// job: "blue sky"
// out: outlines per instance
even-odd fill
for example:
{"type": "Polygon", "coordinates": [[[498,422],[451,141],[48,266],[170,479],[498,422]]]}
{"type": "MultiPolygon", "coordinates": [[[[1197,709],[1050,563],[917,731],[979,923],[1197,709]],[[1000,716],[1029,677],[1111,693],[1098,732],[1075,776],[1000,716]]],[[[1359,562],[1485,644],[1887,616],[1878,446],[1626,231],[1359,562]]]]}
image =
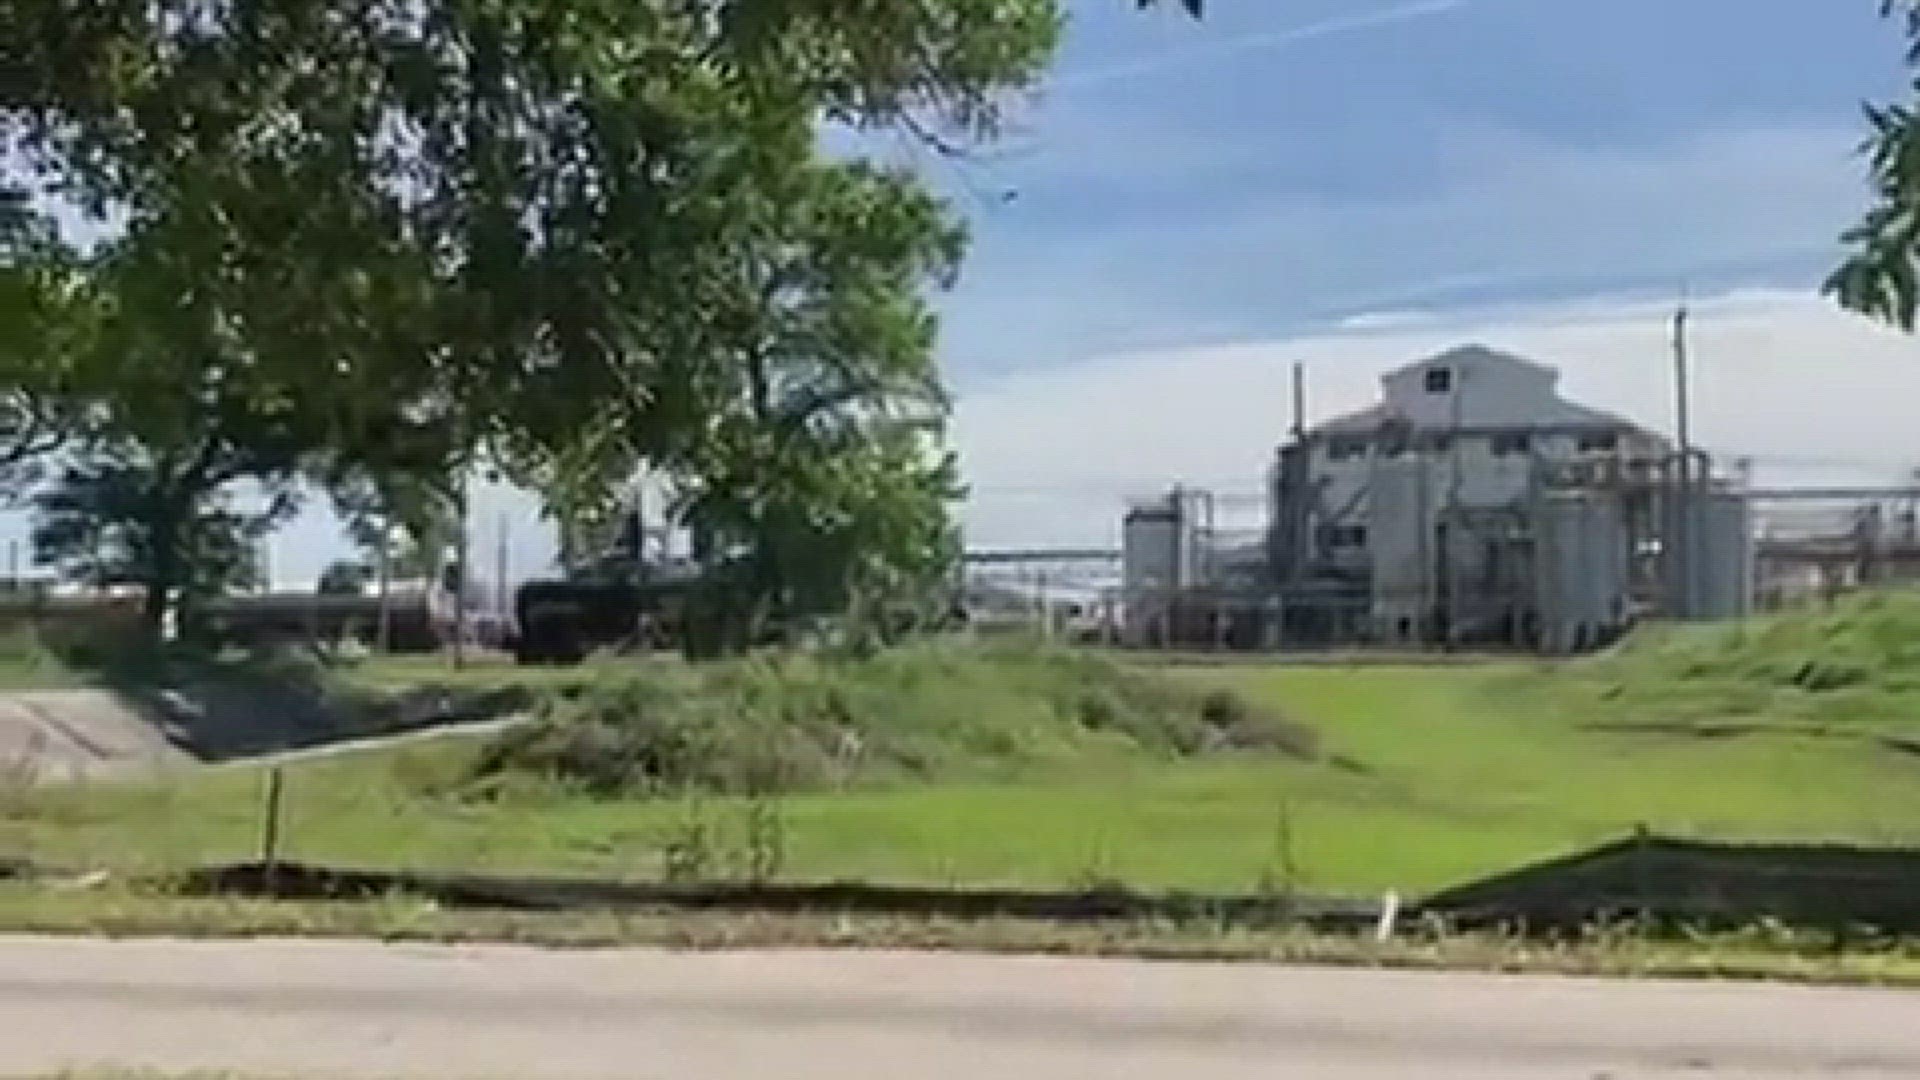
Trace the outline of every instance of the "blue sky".
{"type": "Polygon", "coordinates": [[[940,170],[975,218],[976,245],[965,283],[949,303],[949,365],[963,386],[1040,365],[1134,348],[1275,337],[1380,308],[1457,306],[1629,290],[1817,283],[1860,194],[1850,151],[1859,137],[1859,102],[1899,90],[1898,36],[1866,0],[1625,0],[1583,5],[1544,0],[1366,3],[1359,0],[1216,0],[1206,21],[1140,16],[1119,0],[1080,0],[1055,80],[1037,104],[1017,112],[1009,142],[977,165],[940,170]]]}
{"type": "MultiPolygon", "coordinates": [[[[1287,367],[1309,361],[1317,416],[1364,403],[1378,371],[1468,338],[1529,352],[1564,369],[1569,393],[1656,424],[1664,423],[1664,307],[1685,285],[1699,300],[1701,431],[1721,449],[1800,471],[1893,474],[1920,460],[1904,404],[1920,399],[1920,345],[1839,314],[1812,293],[1837,256],[1836,237],[1861,208],[1859,103],[1896,96],[1904,84],[1898,28],[1877,18],[1875,0],[1403,0],[1210,0],[1207,20],[1134,12],[1132,0],[1072,0],[1073,20],[1054,78],[1011,112],[1004,140],[960,164],[888,142],[890,156],[920,165],[972,219],[975,245],[960,287],[945,298],[944,363],[961,396],[955,434],[975,492],[964,516],[974,543],[1073,544],[1111,540],[1121,499],[1179,479],[1253,494],[1287,422],[1287,367]]],[[[489,493],[475,523],[489,542],[502,515],[513,519],[515,572],[538,573],[551,552],[524,496],[489,493]]],[[[307,582],[338,549],[335,524],[315,513],[277,540],[274,565],[283,582],[307,582]]]]}

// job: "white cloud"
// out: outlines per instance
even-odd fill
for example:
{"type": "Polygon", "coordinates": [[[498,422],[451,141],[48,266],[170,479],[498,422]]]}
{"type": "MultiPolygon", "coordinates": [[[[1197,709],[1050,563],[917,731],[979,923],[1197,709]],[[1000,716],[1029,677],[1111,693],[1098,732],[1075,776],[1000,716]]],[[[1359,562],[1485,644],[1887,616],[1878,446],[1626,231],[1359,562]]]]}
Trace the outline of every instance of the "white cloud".
{"type": "MultiPolygon", "coordinates": [[[[1308,364],[1312,419],[1323,419],[1373,401],[1381,371],[1462,342],[1477,341],[1521,353],[1560,367],[1567,395],[1663,429],[1671,425],[1670,300],[1600,300],[1388,321],[1376,328],[1272,342],[1117,356],[1013,378],[962,399],[955,432],[976,495],[966,514],[971,541],[985,545],[1103,543],[1115,538],[1122,501],[1180,481],[1248,495],[1261,491],[1265,471],[1289,424],[1290,364],[1308,364]]],[[[1920,462],[1920,428],[1912,413],[1920,394],[1920,339],[1901,335],[1840,311],[1811,293],[1751,289],[1694,301],[1695,423],[1698,439],[1724,456],[1752,455],[1768,483],[1832,477],[1892,479],[1920,462]]]]}

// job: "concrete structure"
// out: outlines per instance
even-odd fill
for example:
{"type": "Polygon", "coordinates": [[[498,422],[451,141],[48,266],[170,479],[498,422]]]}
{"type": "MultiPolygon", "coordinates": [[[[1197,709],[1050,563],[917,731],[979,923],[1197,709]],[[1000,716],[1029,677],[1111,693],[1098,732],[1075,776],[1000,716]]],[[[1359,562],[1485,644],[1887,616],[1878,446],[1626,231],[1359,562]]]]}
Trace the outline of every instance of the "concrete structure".
{"type": "Polygon", "coordinates": [[[1668,557],[1665,565],[1669,597],[1667,614],[1680,619],[1741,619],[1752,613],[1756,589],[1756,539],[1751,503],[1745,494],[1714,485],[1668,495],[1666,541],[1677,557],[1668,557]]]}
{"type": "Polygon", "coordinates": [[[1386,373],[1379,404],[1299,432],[1278,452],[1264,543],[1234,545],[1215,527],[1212,497],[1183,489],[1130,509],[1123,530],[1123,641],[1141,647],[1300,648],[1369,645],[1410,648],[1518,648],[1568,654],[1606,645],[1645,614],[1691,619],[1739,618],[1752,610],[1756,558],[1749,499],[1741,485],[1716,475],[1705,453],[1678,454],[1664,438],[1623,418],[1563,399],[1554,369],[1481,346],[1466,346],[1386,373]]]}
{"type": "Polygon", "coordinates": [[[1175,637],[1176,603],[1183,593],[1204,584],[1208,578],[1207,551],[1203,539],[1207,524],[1207,501],[1205,493],[1177,488],[1160,498],[1138,503],[1129,509],[1123,524],[1122,563],[1122,638],[1133,646],[1165,646],[1175,637]]]}
{"type": "Polygon", "coordinates": [[[1588,490],[1546,493],[1536,502],[1534,516],[1534,581],[1533,623],[1527,627],[1538,650],[1551,654],[1579,653],[1606,643],[1627,624],[1632,583],[1632,536],[1623,499],[1608,493],[1588,490]]]}
{"type": "MultiPolygon", "coordinates": [[[[1364,592],[1365,625],[1348,628],[1377,640],[1407,643],[1509,642],[1533,621],[1541,572],[1531,564],[1532,519],[1545,476],[1582,461],[1658,459],[1669,451],[1664,439],[1622,418],[1566,400],[1558,394],[1558,373],[1547,366],[1480,346],[1467,346],[1398,368],[1383,377],[1380,403],[1313,428],[1282,450],[1273,491],[1272,555],[1279,587],[1295,609],[1346,590],[1348,607],[1364,592]]],[[[1557,550],[1551,574],[1554,598],[1567,577],[1586,571],[1557,563],[1580,556],[1557,550]]]]}

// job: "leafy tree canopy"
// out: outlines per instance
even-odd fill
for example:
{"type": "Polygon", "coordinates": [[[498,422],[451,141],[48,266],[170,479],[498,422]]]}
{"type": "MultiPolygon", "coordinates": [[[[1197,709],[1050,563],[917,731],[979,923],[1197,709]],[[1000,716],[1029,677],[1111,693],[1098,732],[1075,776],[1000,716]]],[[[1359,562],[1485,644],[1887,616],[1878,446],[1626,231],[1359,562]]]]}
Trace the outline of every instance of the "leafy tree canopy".
{"type": "MultiPolygon", "coordinates": [[[[566,515],[591,515],[641,463],[668,475],[733,548],[790,551],[769,535],[799,491],[843,509],[910,476],[938,504],[951,474],[921,438],[854,453],[845,433],[941,409],[924,288],[952,280],[963,238],[948,208],[907,175],[825,157],[816,144],[822,125],[901,125],[929,139],[989,137],[1006,96],[1032,86],[1055,48],[1062,17],[1057,0],[354,0],[13,0],[0,16],[8,76],[0,84],[5,206],[59,199],[107,224],[111,249],[88,268],[107,312],[101,342],[34,353],[100,360],[78,397],[107,425],[111,470],[149,469],[161,483],[212,495],[231,473],[274,484],[294,469],[321,474],[348,508],[370,489],[383,516],[409,501],[382,477],[442,478],[487,452],[566,515]],[[169,478],[180,461],[206,463],[204,485],[169,478]]],[[[33,412],[9,400],[5,431],[28,432],[33,412]]],[[[74,253],[49,250],[24,261],[42,269],[74,253]]]]}
{"type": "Polygon", "coordinates": [[[1866,106],[1870,134],[1865,145],[1873,202],[1861,222],[1843,236],[1852,251],[1828,282],[1826,288],[1846,306],[1912,331],[1920,301],[1920,110],[1920,7],[1907,0],[1882,0],[1883,14],[1902,16],[1910,44],[1908,59],[1916,71],[1911,102],[1866,106]]]}

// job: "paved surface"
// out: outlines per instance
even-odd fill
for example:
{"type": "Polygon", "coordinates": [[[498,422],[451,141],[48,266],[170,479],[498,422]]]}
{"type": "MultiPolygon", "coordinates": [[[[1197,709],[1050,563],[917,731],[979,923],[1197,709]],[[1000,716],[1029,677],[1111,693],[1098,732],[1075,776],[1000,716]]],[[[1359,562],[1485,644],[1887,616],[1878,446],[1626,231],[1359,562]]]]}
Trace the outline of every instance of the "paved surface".
{"type": "Polygon", "coordinates": [[[739,1078],[1073,1078],[1114,1077],[1510,1080],[1920,1076],[1920,996],[1883,992],[1701,984],[1642,984],[1209,966],[889,954],[755,953],[700,955],[645,952],[556,953],[504,948],[439,949],[340,943],[122,943],[0,938],[0,1075],[86,1064],[255,1070],[281,1076],[739,1078]]]}
{"type": "Polygon", "coordinates": [[[109,690],[61,690],[55,691],[0,693],[0,766],[9,781],[63,782],[192,763],[193,758],[171,743],[162,729],[134,703],[109,690]]]}
{"type": "Polygon", "coordinates": [[[416,715],[398,730],[380,734],[357,734],[353,715],[332,710],[303,695],[242,688],[197,691],[191,700],[175,695],[179,716],[168,717],[148,699],[102,689],[0,692],[0,781],[67,782],[146,774],[203,764],[255,766],[265,763],[287,763],[451,736],[489,735],[527,721],[523,715],[488,718],[461,718],[438,723],[416,715]]]}

